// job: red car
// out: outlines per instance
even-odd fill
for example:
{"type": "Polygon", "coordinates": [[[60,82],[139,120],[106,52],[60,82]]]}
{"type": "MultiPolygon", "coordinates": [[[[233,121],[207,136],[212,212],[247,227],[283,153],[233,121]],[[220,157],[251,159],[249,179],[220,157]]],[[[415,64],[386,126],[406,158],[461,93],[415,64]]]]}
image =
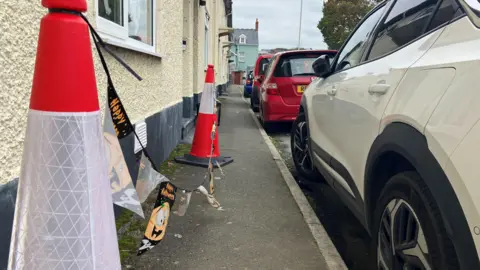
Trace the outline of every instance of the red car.
{"type": "Polygon", "coordinates": [[[260,55],[257,59],[254,69],[253,74],[254,78],[251,96],[250,101],[250,105],[251,107],[254,112],[258,112],[259,108],[259,91],[261,84],[261,83],[264,79],[266,69],[272,56],[271,54],[267,54],[263,55],[260,55]]]}
{"type": "Polygon", "coordinates": [[[303,50],[301,51],[288,51],[275,54],[272,58],[268,67],[265,78],[261,85],[259,98],[260,116],[261,122],[266,130],[272,122],[293,122],[298,114],[302,94],[311,81],[316,78],[311,64],[320,56],[327,54],[332,58],[336,55],[337,51],[331,50],[303,50]]]}

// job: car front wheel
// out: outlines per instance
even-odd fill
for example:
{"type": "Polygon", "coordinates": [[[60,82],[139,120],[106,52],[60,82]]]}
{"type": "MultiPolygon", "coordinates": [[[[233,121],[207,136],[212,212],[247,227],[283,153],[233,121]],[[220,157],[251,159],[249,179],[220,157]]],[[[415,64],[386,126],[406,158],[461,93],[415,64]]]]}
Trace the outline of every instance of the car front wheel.
{"type": "Polygon", "coordinates": [[[412,171],[397,174],[390,179],[380,195],[374,215],[373,246],[373,252],[376,256],[377,269],[389,270],[400,269],[459,269],[458,263],[453,245],[448,237],[437,205],[426,185],[417,173],[412,171]]]}
{"type": "Polygon", "coordinates": [[[309,139],[310,141],[308,126],[304,113],[300,113],[297,117],[293,124],[291,134],[291,148],[292,156],[296,170],[300,175],[308,180],[315,181],[322,181],[323,178],[314,166],[311,156],[309,148],[309,139]]]}

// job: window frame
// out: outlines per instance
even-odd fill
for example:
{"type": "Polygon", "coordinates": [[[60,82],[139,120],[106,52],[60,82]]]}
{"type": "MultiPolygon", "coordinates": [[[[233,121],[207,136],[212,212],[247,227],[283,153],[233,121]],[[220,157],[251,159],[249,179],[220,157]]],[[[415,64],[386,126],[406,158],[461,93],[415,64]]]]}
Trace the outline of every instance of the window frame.
{"type": "Polygon", "coordinates": [[[315,76],[315,73],[312,67],[312,73],[307,75],[298,75],[303,73],[293,73],[292,60],[301,60],[312,59],[312,63],[322,55],[327,55],[331,56],[334,52],[316,52],[302,51],[304,52],[292,53],[288,53],[280,55],[277,62],[275,69],[273,71],[273,76],[276,78],[291,78],[305,76],[303,77],[315,76]],[[282,65],[288,63],[289,67],[288,74],[286,74],[281,71],[282,65]],[[310,55],[316,55],[316,57],[306,57],[310,55]]]}
{"type": "MultiPolygon", "coordinates": [[[[423,34],[409,42],[385,54],[372,59],[368,59],[373,43],[374,37],[376,38],[379,29],[379,25],[384,23],[384,22],[397,0],[394,0],[390,2],[383,2],[370,11],[362,20],[356,27],[349,36],[346,42],[342,46],[338,52],[332,63],[331,67],[333,71],[327,77],[347,70],[361,66],[388,56],[402,49],[432,33],[450,24],[467,16],[465,8],[458,0],[454,0],[459,6],[459,7],[463,12],[463,14],[428,31],[425,31],[431,23],[431,19],[436,15],[437,10],[431,14],[431,17],[423,30],[423,34]],[[334,70],[337,64],[338,58],[341,52],[346,44],[350,39],[352,35],[356,32],[359,26],[374,12],[383,6],[390,3],[391,4],[388,8],[386,12],[381,18],[377,24],[374,29],[373,35],[368,39],[367,44],[367,48],[362,55],[361,60],[359,64],[353,67],[347,68],[340,70],[334,70]]],[[[445,0],[440,0],[439,5],[444,1],[445,0]]]]}
{"type": "Polygon", "coordinates": [[[95,0],[95,10],[96,30],[105,42],[109,44],[144,53],[159,56],[156,52],[157,36],[156,37],[157,29],[157,23],[156,9],[157,7],[156,0],[151,0],[152,4],[152,41],[152,45],[147,44],[129,37],[128,26],[129,0],[123,0],[123,27],[109,20],[104,18],[99,15],[99,0],[95,0]]]}
{"type": "Polygon", "coordinates": [[[238,55],[238,60],[240,63],[244,63],[245,61],[245,52],[241,51],[243,52],[239,52],[238,55]]]}
{"type": "Polygon", "coordinates": [[[239,36],[239,44],[246,44],[247,40],[247,39],[246,35],[242,34],[239,36]]]}
{"type": "MultiPolygon", "coordinates": [[[[441,24],[434,28],[428,31],[427,30],[432,22],[433,19],[437,13],[439,8],[444,0],[439,0],[434,10],[428,19],[426,24],[425,24],[421,35],[407,43],[385,54],[369,59],[369,58],[374,42],[379,30],[379,25],[377,25],[375,30],[374,37],[370,42],[368,49],[368,53],[364,54],[363,60],[365,63],[379,59],[387,56],[410,45],[411,44],[436,31],[441,28],[453,22],[466,16],[465,11],[461,5],[458,0],[451,0],[456,2],[459,7],[463,12],[463,14],[454,19],[441,24]]],[[[381,24],[383,24],[396,3],[401,0],[395,0],[389,9],[388,13],[382,18],[381,24]]]]}
{"type": "MultiPolygon", "coordinates": [[[[383,55],[374,58],[368,59],[371,50],[373,46],[373,40],[371,40],[369,46],[368,53],[364,55],[363,59],[364,63],[368,63],[383,58],[400,50],[419,40],[443,27],[460,19],[466,16],[466,12],[458,0],[453,0],[459,5],[459,9],[463,11],[462,15],[449,21],[439,25],[436,27],[428,31],[426,31],[430,25],[434,17],[437,13],[440,6],[444,0],[440,0],[437,4],[437,6],[430,16],[427,23],[424,27],[423,32],[421,35],[407,43],[383,55]]],[[[385,23],[384,22],[388,14],[393,7],[393,5],[399,0],[395,0],[389,10],[387,14],[383,18],[381,23],[385,23]]],[[[375,38],[378,33],[378,24],[375,31],[375,38]]]]}
{"type": "Polygon", "coordinates": [[[378,26],[384,19],[390,10],[392,5],[391,5],[392,2],[385,1],[379,4],[363,17],[361,21],[359,22],[338,51],[335,57],[332,62],[331,67],[332,73],[328,76],[341,72],[348,70],[352,68],[360,66],[364,64],[363,62],[365,53],[370,48],[371,44],[371,36],[366,40],[366,47],[360,58],[359,64],[355,66],[339,70],[335,70],[340,56],[345,47],[361,25],[374,13],[385,6],[390,4],[391,6],[386,9],[374,27],[372,32],[372,36],[376,36],[376,33],[378,26]]]}

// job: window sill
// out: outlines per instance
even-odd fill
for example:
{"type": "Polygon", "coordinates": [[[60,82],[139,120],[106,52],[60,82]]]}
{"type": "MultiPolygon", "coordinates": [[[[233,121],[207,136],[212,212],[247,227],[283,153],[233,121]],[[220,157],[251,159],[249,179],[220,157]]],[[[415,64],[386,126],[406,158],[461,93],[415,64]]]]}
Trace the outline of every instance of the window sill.
{"type": "Polygon", "coordinates": [[[117,41],[101,33],[99,33],[103,41],[107,44],[118,47],[122,48],[136,52],[138,52],[150,55],[155,57],[162,58],[164,56],[158,53],[154,52],[141,48],[124,43],[126,42],[117,41]]]}

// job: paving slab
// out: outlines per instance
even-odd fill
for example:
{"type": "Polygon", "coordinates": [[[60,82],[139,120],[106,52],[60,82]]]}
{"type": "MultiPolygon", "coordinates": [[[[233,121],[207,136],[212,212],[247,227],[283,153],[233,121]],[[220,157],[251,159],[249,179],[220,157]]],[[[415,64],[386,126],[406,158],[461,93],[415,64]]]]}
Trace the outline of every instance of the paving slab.
{"type": "MultiPolygon", "coordinates": [[[[201,194],[193,194],[190,206],[185,216],[181,217],[172,214],[165,239],[156,247],[136,260],[133,268],[138,269],[321,269],[327,269],[326,264],[296,202],[292,196],[272,155],[249,112],[248,107],[238,94],[233,93],[223,100],[221,125],[219,129],[221,154],[234,157],[234,162],[224,167],[225,177],[221,177],[218,169],[216,175],[222,179],[216,179],[216,197],[223,209],[218,210],[210,206],[201,194]]],[[[205,168],[183,166],[171,181],[196,181],[203,178],[206,172],[205,168]]]]}

